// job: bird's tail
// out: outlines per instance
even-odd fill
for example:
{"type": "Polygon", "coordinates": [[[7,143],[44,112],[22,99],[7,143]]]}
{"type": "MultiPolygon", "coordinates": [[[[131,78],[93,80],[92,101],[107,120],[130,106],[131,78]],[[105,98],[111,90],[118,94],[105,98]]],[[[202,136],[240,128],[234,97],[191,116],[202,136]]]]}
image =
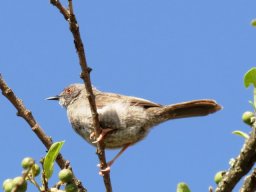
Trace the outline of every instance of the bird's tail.
{"type": "Polygon", "coordinates": [[[154,114],[155,118],[151,118],[156,122],[151,122],[154,124],[158,124],[165,121],[172,119],[184,118],[191,117],[201,116],[205,116],[209,114],[214,113],[218,111],[223,108],[216,102],[216,101],[208,99],[205,99],[201,100],[196,100],[185,102],[169,105],[161,107],[153,107],[148,109],[149,114],[154,114]]]}

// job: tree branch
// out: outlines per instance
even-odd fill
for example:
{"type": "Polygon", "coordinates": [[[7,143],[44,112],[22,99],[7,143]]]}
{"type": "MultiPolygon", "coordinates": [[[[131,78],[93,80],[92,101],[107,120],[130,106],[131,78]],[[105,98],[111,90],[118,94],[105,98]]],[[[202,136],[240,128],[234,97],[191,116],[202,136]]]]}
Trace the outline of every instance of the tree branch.
{"type": "MultiPolygon", "coordinates": [[[[2,94],[10,101],[17,110],[17,115],[21,117],[28,123],[32,130],[37,136],[45,146],[48,150],[52,144],[52,141],[50,137],[45,134],[43,130],[40,126],[36,121],[31,112],[31,111],[26,108],[21,99],[18,98],[14,93],[8,86],[2,77],[1,73],[0,76],[0,89],[2,90],[2,94]]],[[[66,161],[61,154],[59,154],[56,160],[58,165],[62,169],[65,167],[66,161]]],[[[87,191],[83,186],[81,182],[74,176],[74,179],[77,186],[80,191],[81,192],[85,192],[87,191]]]]}
{"type": "Polygon", "coordinates": [[[256,190],[256,168],[254,168],[253,173],[252,171],[251,175],[246,178],[242,187],[240,190],[240,192],[255,192],[256,190]]]}
{"type": "MultiPolygon", "coordinates": [[[[95,130],[96,136],[99,137],[101,130],[98,117],[94,94],[93,94],[91,82],[90,77],[90,69],[87,64],[83,43],[80,35],[79,26],[77,22],[75,14],[74,15],[72,0],[68,0],[68,9],[65,9],[58,0],[50,0],[51,4],[53,4],[56,8],[60,9],[59,10],[67,21],[68,21],[70,30],[73,36],[74,40],[75,47],[78,55],[79,61],[82,71],[80,77],[83,79],[87,93],[88,93],[87,97],[89,101],[92,116],[93,126],[95,130]]],[[[107,166],[106,160],[103,140],[97,143],[97,154],[100,161],[101,168],[106,168],[107,166]]],[[[109,172],[104,174],[103,178],[107,192],[112,192],[112,188],[111,183],[110,176],[109,172]]]]}
{"type": "Polygon", "coordinates": [[[252,168],[256,160],[256,122],[254,117],[254,121],[252,125],[252,131],[249,138],[245,143],[240,153],[233,164],[223,177],[222,181],[219,184],[216,190],[216,192],[231,192],[232,190],[242,177],[248,173],[252,168]]]}

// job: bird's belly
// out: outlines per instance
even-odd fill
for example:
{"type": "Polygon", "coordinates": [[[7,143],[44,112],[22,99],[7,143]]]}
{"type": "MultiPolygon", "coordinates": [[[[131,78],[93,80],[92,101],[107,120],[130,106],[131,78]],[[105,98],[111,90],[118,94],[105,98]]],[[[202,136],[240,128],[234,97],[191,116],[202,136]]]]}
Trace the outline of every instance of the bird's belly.
{"type": "MultiPolygon", "coordinates": [[[[126,107],[126,105],[120,104],[115,104],[115,105],[99,110],[98,109],[100,126],[103,129],[112,129],[112,131],[108,132],[106,136],[103,138],[106,148],[120,148],[128,144],[132,145],[142,139],[147,135],[148,131],[146,127],[147,122],[146,113],[142,108],[138,107],[126,107]]],[[[86,114],[79,115],[71,116],[74,118],[69,119],[71,123],[74,130],[88,142],[91,144],[95,145],[97,144],[92,143],[96,138],[92,136],[94,131],[91,117],[86,114]]]]}
{"type": "Polygon", "coordinates": [[[114,130],[106,135],[106,137],[104,140],[104,141],[106,148],[119,148],[123,147],[128,144],[131,145],[132,145],[143,139],[147,134],[148,130],[141,128],[143,127],[139,127],[133,126],[135,127],[130,127],[127,129],[118,129],[114,130]]]}
{"type": "MultiPolygon", "coordinates": [[[[123,129],[121,128],[116,128],[106,134],[103,139],[105,144],[106,149],[107,148],[121,148],[126,145],[129,144],[131,145],[136,143],[141,140],[147,135],[148,131],[148,129],[144,129],[143,127],[134,126],[123,129]]],[[[93,126],[92,128],[91,124],[80,126],[79,124],[79,126],[74,122],[72,123],[71,123],[74,130],[84,139],[89,143],[95,146],[97,144],[92,142],[96,140],[96,138],[94,134],[93,136],[94,131],[93,126]]]]}

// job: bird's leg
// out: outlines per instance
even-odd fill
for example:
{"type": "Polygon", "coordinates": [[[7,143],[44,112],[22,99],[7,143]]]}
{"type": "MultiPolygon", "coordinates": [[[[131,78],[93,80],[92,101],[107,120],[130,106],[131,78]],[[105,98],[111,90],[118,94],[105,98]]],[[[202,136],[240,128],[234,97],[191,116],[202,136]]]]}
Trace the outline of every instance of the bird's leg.
{"type": "MultiPolygon", "coordinates": [[[[112,160],[107,163],[107,167],[103,169],[100,170],[99,173],[101,176],[104,176],[104,173],[110,172],[110,168],[118,157],[120,157],[123,152],[130,146],[130,144],[126,144],[118,153],[112,160]]],[[[100,167],[101,165],[99,164],[96,166],[100,167]]]]}
{"type": "MultiPolygon", "coordinates": [[[[110,132],[114,130],[110,128],[105,128],[100,130],[102,131],[101,132],[98,138],[96,138],[96,140],[91,143],[96,143],[102,140],[103,138],[104,140],[104,137],[110,132]]],[[[95,132],[92,132],[90,135],[90,139],[91,139],[95,136],[95,132]]]]}

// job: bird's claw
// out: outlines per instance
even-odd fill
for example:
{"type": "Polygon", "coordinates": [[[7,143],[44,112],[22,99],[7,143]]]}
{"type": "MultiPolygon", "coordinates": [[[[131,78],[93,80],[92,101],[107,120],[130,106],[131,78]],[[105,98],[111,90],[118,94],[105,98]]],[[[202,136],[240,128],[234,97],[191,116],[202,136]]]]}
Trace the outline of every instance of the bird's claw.
{"type": "MultiPolygon", "coordinates": [[[[105,174],[110,172],[110,165],[107,164],[107,167],[103,169],[100,169],[99,174],[99,175],[104,176],[105,174]]],[[[96,164],[98,165],[96,166],[100,168],[102,166],[100,164],[96,164]]]]}
{"type": "MultiPolygon", "coordinates": [[[[91,143],[97,143],[103,139],[109,132],[113,131],[114,130],[109,128],[105,128],[103,129],[102,130],[102,131],[99,136],[100,137],[96,138],[96,140],[91,143]]],[[[90,138],[94,137],[95,136],[95,132],[94,132],[90,134],[90,138]]]]}
{"type": "Polygon", "coordinates": [[[92,141],[92,143],[97,143],[103,139],[103,134],[101,133],[98,138],[97,137],[95,141],[92,141]]]}
{"type": "Polygon", "coordinates": [[[91,141],[95,136],[95,133],[93,130],[92,134],[91,132],[89,137],[91,141]]]}

